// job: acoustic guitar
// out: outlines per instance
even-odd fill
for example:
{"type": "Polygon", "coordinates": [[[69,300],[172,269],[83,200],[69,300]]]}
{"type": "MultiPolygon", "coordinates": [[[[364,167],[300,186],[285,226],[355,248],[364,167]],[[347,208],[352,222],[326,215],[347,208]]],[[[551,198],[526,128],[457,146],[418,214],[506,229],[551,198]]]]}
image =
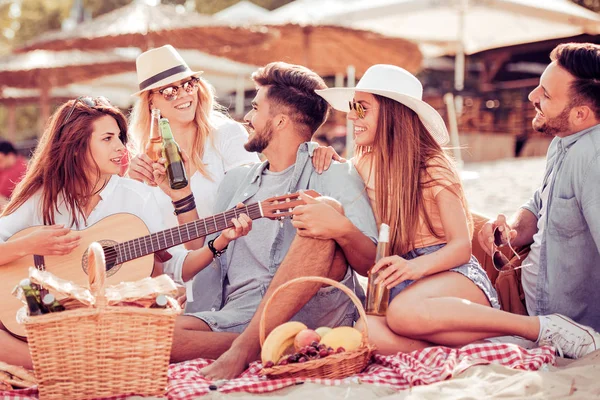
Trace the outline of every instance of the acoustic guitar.
{"type": "MultiPolygon", "coordinates": [[[[135,215],[123,213],[109,216],[85,229],[78,232],[81,236],[81,244],[66,256],[50,256],[30,255],[0,266],[0,320],[9,332],[15,336],[23,338],[27,336],[24,326],[16,321],[16,313],[23,306],[22,302],[12,295],[12,290],[27,274],[30,266],[48,270],[62,279],[66,279],[82,286],[87,286],[87,253],[89,245],[93,242],[101,243],[105,254],[108,285],[126,281],[135,281],[151,275],[154,268],[154,260],[153,253],[220,231],[233,226],[231,219],[245,213],[252,219],[265,218],[280,220],[290,216],[293,209],[297,206],[305,204],[298,193],[269,198],[261,202],[238,208],[234,208],[212,216],[187,223],[176,227],[151,234],[143,221],[135,215]]],[[[13,235],[8,241],[12,241],[29,234],[39,227],[30,227],[13,235]]],[[[321,196],[316,192],[308,189],[305,193],[313,197],[321,196]]]]}

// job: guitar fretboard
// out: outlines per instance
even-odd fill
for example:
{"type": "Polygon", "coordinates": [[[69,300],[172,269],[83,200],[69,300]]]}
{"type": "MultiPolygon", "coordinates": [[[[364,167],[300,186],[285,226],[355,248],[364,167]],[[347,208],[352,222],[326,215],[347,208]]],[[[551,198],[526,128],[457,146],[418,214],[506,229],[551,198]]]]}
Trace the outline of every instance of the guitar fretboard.
{"type": "Polygon", "coordinates": [[[179,226],[121,243],[105,250],[107,264],[121,264],[125,262],[193,240],[228,228],[234,226],[230,219],[235,218],[244,213],[254,220],[262,217],[262,215],[259,202],[246,206],[232,209],[220,214],[190,222],[179,226]]]}

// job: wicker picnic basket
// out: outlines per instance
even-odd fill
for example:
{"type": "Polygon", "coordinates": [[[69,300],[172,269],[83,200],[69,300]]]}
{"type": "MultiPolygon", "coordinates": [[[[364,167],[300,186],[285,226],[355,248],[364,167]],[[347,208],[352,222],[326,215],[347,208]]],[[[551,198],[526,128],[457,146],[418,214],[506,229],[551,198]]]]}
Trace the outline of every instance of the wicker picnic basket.
{"type": "Polygon", "coordinates": [[[165,393],[175,318],[182,310],[176,306],[164,309],[127,306],[108,306],[105,294],[105,281],[106,275],[103,251],[99,244],[94,243],[90,246],[88,266],[90,288],[96,299],[94,306],[30,317],[24,320],[35,373],[38,381],[40,399],[77,400],[128,394],[147,395],[161,395],[165,393]]]}
{"type": "MultiPolygon", "coordinates": [[[[333,354],[323,358],[312,360],[302,363],[292,363],[285,365],[276,365],[270,368],[263,368],[261,374],[266,375],[270,378],[276,379],[289,378],[326,378],[335,379],[348,377],[364,370],[368,364],[375,347],[369,344],[367,323],[363,325],[361,346],[357,350],[333,354]]],[[[282,290],[292,285],[304,282],[320,282],[336,287],[348,295],[358,310],[362,320],[366,322],[366,314],[360,301],[348,287],[336,281],[326,278],[313,276],[292,279],[278,287],[266,303],[260,321],[260,342],[262,347],[266,338],[265,332],[266,328],[265,318],[272,302],[282,290]]]]}

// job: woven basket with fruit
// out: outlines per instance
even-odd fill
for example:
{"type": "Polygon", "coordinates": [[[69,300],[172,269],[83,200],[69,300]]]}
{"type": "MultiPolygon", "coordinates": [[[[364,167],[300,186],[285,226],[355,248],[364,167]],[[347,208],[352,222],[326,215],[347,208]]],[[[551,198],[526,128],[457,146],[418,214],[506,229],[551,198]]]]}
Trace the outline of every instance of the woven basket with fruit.
{"type": "Polygon", "coordinates": [[[320,282],[336,287],[348,295],[357,308],[362,319],[366,320],[364,309],[360,301],[352,291],[340,283],[330,279],[321,277],[301,277],[289,281],[279,287],[268,300],[264,308],[260,323],[261,356],[263,367],[262,374],[272,378],[344,378],[360,372],[367,366],[374,348],[368,342],[368,329],[365,323],[362,331],[346,326],[334,328],[320,327],[314,330],[308,328],[305,324],[295,321],[291,321],[278,326],[265,338],[265,330],[266,326],[265,317],[271,303],[280,291],[291,285],[303,282],[320,282]]]}

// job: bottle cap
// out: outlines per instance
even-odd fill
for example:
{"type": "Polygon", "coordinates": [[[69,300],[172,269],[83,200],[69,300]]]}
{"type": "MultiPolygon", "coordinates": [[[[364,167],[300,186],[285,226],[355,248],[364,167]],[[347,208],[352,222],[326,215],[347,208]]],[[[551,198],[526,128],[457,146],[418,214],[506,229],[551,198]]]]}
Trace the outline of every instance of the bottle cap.
{"type": "Polygon", "coordinates": [[[49,305],[53,304],[55,300],[55,296],[53,294],[49,293],[43,297],[42,301],[44,305],[49,305]]]}
{"type": "Polygon", "coordinates": [[[389,225],[385,224],[382,223],[380,227],[378,242],[384,242],[388,243],[389,241],[389,225]]]}
{"type": "Polygon", "coordinates": [[[158,295],[155,301],[157,305],[161,307],[165,307],[167,304],[167,299],[165,295],[158,295]]]}
{"type": "Polygon", "coordinates": [[[29,278],[24,278],[26,279],[21,280],[19,285],[22,286],[30,286],[31,284],[31,282],[29,278]]]}
{"type": "Polygon", "coordinates": [[[153,117],[158,117],[160,120],[161,113],[160,109],[156,108],[152,108],[151,113],[153,117]]]}

